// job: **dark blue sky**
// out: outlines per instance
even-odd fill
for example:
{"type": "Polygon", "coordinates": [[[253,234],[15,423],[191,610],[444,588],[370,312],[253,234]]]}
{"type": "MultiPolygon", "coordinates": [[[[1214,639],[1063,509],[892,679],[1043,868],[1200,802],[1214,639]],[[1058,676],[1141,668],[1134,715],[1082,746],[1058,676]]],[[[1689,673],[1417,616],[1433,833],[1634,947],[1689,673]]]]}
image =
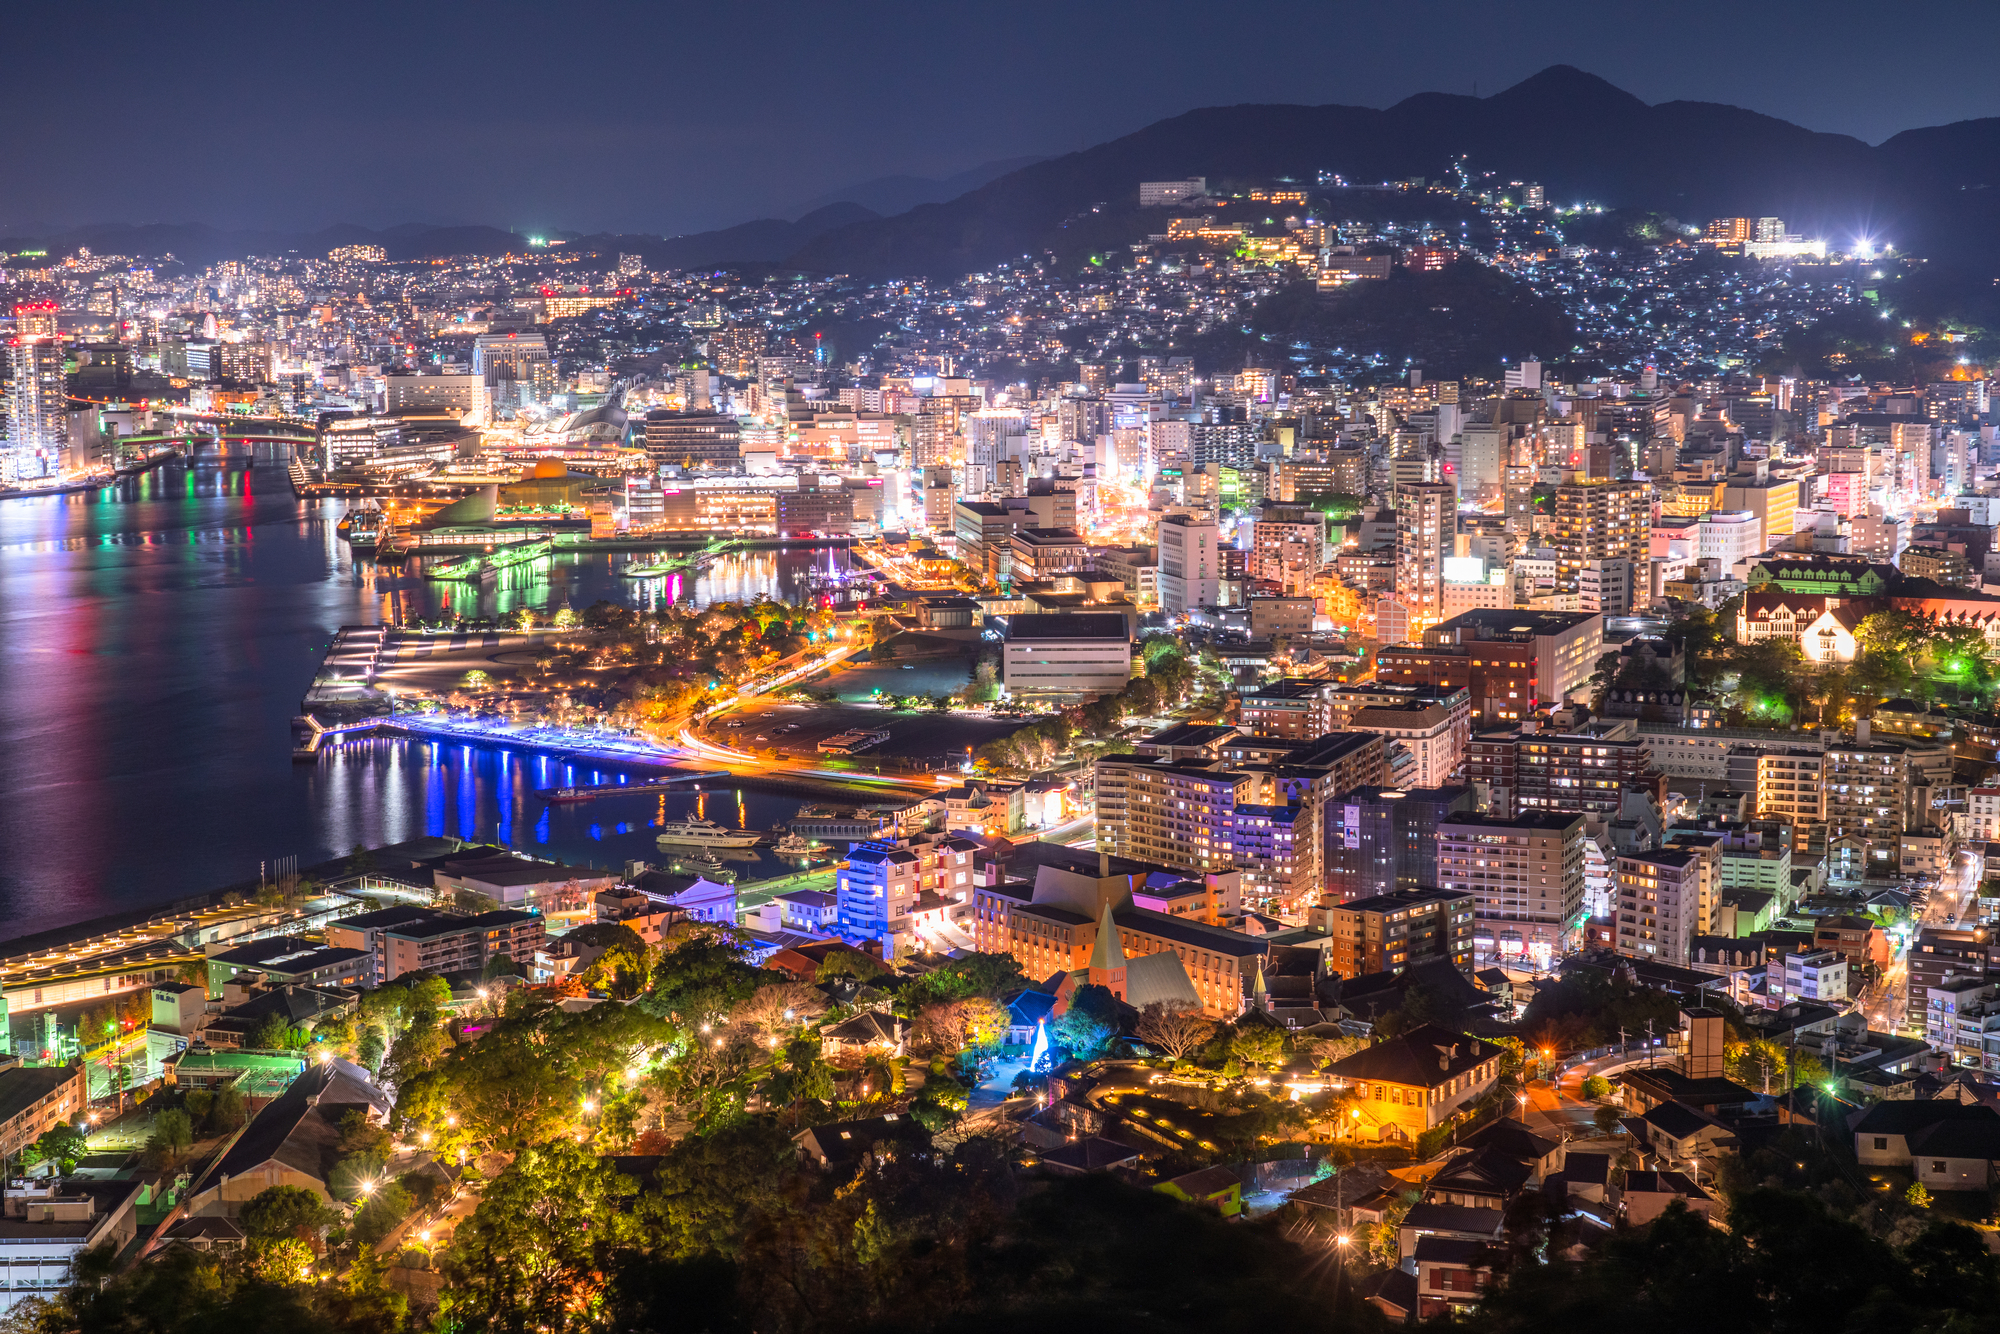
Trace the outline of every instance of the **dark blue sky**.
{"type": "Polygon", "coordinates": [[[203,222],[232,227],[312,228],[330,223],[480,222],[531,230],[690,231],[769,214],[837,186],[895,172],[941,176],[993,159],[1081,148],[1199,105],[1245,102],[1388,104],[1422,90],[1492,93],[1553,63],[1575,64],[1649,100],[1721,101],[1874,142],[1915,126],[2000,114],[2000,85],[1984,64],[2000,46],[2000,6],[1989,0],[1685,0],[1669,5],[1592,0],[1458,0],[1066,3],[804,4],[357,0],[315,5],[214,0],[187,6],[107,0],[97,4],[14,5],[0,19],[7,82],[0,142],[0,231],[86,222],[203,222]]]}

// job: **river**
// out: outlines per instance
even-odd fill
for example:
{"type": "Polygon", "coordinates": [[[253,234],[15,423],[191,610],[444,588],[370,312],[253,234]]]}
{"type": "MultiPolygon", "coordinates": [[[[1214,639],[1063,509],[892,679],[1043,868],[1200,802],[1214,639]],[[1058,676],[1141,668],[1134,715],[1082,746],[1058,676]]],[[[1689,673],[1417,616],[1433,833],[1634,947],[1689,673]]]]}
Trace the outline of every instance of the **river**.
{"type": "MultiPolygon", "coordinates": [[[[342,502],[298,500],[287,486],[283,453],[260,452],[255,460],[172,464],[95,493],[0,501],[0,941],[256,879],[261,863],[296,854],[301,865],[425,833],[496,840],[567,861],[619,866],[634,858],[660,863],[650,826],[703,805],[710,818],[770,829],[798,810],[797,799],[730,792],[627,798],[547,809],[533,789],[592,775],[502,752],[386,740],[344,749],[311,765],[291,762],[289,722],[334,629],[391,618],[398,595],[405,616],[443,613],[448,585],[378,590],[371,564],[354,560],[335,532],[342,502]]],[[[649,585],[617,576],[621,555],[556,556],[543,574],[485,592],[481,611],[589,605],[601,599],[640,604],[649,585]]],[[[742,553],[721,560],[683,594],[695,602],[794,594],[807,570],[846,553],[799,549],[742,553]]],[[[787,869],[767,852],[735,864],[746,879],[787,869]]]]}

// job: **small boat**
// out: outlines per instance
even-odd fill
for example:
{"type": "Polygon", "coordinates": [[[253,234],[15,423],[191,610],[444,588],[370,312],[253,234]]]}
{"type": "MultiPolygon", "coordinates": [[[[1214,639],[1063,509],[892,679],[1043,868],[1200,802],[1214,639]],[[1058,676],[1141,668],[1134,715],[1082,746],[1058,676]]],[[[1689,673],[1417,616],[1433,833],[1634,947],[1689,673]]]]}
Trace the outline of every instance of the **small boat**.
{"type": "Polygon", "coordinates": [[[825,846],[788,830],[776,843],[774,850],[780,856],[811,856],[826,853],[825,846]]]}
{"type": "Polygon", "coordinates": [[[666,823],[655,840],[662,845],[693,845],[717,848],[750,848],[762,840],[764,835],[754,830],[733,830],[709,820],[691,817],[685,820],[666,823]]]}
{"type": "Polygon", "coordinates": [[[356,550],[374,550],[379,544],[384,526],[384,514],[378,504],[372,499],[365,499],[355,508],[348,511],[337,524],[337,533],[349,542],[350,548],[356,550]]]}

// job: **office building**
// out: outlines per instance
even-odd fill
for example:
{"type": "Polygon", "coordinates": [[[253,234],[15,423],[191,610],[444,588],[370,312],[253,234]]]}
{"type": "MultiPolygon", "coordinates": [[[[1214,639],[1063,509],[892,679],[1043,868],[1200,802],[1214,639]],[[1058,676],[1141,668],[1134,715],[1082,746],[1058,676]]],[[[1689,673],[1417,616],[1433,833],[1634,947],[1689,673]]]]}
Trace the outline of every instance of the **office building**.
{"type": "Polygon", "coordinates": [[[1246,735],[1304,742],[1333,730],[1328,724],[1324,705],[1329,683],[1306,679],[1282,679],[1257,687],[1244,689],[1238,697],[1238,725],[1246,735]]]}
{"type": "Polygon", "coordinates": [[[739,471],[741,466],[741,431],[736,417],[714,412],[656,410],[647,412],[644,422],[644,447],[649,458],[656,467],[678,466],[682,468],[732,472],[739,471]]]}
{"type": "Polygon", "coordinates": [[[1074,528],[1016,528],[1011,535],[1010,579],[1015,582],[1052,580],[1062,575],[1088,571],[1091,563],[1091,549],[1084,538],[1074,528]]]}
{"type": "Polygon", "coordinates": [[[1561,704],[1570,691],[1587,682],[1603,652],[1603,617],[1597,614],[1491,609],[1467,611],[1425,631],[1422,644],[1385,644],[1378,654],[1377,683],[1423,686],[1436,691],[1468,690],[1474,730],[1529,718],[1540,706],[1561,704]]]}
{"type": "Polygon", "coordinates": [[[1438,885],[1437,833],[1443,822],[1471,812],[1475,801],[1472,789],[1465,786],[1405,789],[1370,785],[1337,796],[1325,805],[1324,890],[1332,900],[1362,899],[1396,890],[1438,885]]]}
{"type": "Polygon", "coordinates": [[[1475,899],[1477,949],[1481,956],[1527,962],[1539,967],[1579,945],[1584,915],[1584,816],[1557,812],[1507,818],[1459,814],[1440,822],[1436,832],[1437,862],[1433,884],[1470,895],[1475,899]]]}
{"type": "Polygon", "coordinates": [[[1122,690],[1131,677],[1131,642],[1127,619],[1118,613],[1040,614],[1021,613],[1010,617],[1002,654],[1002,685],[1010,696],[1089,698],[1122,690]]]}
{"type": "Polygon", "coordinates": [[[1012,534],[1019,529],[1042,527],[1025,497],[1009,497],[1000,502],[957,500],[953,506],[953,527],[957,559],[984,577],[996,580],[1005,577],[1012,554],[1012,534]]]}
{"type": "Polygon", "coordinates": [[[1347,730],[1375,733],[1391,743],[1391,764],[1397,781],[1425,788],[1439,787],[1460,777],[1471,735],[1469,700],[1463,692],[1454,692],[1449,699],[1409,700],[1357,709],[1348,714],[1344,725],[1347,730]],[[1399,765],[1396,754],[1399,750],[1408,760],[1399,765]]]}
{"type": "Polygon", "coordinates": [[[1220,559],[1216,521],[1212,518],[1196,518],[1184,515],[1169,515],[1158,524],[1160,608],[1170,615],[1183,614],[1219,603],[1220,559]]]}
{"type": "Polygon", "coordinates": [[[1328,954],[1328,970],[1344,978],[1381,973],[1395,973],[1418,964],[1443,959],[1468,975],[1474,966],[1474,899],[1470,894],[1437,887],[1401,889],[1344,902],[1330,896],[1308,915],[1309,926],[1333,937],[1328,954]]]}
{"type": "Polygon", "coordinates": [[[409,410],[445,411],[457,415],[460,420],[475,424],[485,422],[488,412],[487,387],[482,377],[471,373],[432,373],[385,376],[386,408],[390,416],[409,410]]]}
{"type": "Polygon", "coordinates": [[[543,334],[514,331],[476,335],[473,345],[471,371],[484,382],[489,408],[511,412],[525,406],[547,404],[555,392],[556,374],[546,340],[543,334]]]}

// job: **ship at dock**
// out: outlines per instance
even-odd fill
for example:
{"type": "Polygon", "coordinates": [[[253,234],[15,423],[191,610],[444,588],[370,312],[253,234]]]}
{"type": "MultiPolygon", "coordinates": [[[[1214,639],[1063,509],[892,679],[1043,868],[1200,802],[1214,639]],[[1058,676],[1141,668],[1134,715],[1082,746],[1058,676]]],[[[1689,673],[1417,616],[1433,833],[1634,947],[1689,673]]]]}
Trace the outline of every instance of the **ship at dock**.
{"type": "Polygon", "coordinates": [[[433,580],[464,582],[481,582],[495,578],[502,572],[527,566],[553,553],[554,544],[553,538],[544,537],[500,545],[424,570],[425,576],[433,580]]]}
{"type": "Polygon", "coordinates": [[[742,545],[742,542],[711,539],[707,545],[699,550],[687,553],[665,553],[646,559],[627,563],[619,572],[624,578],[657,578],[688,571],[698,571],[716,558],[742,545]]]}
{"type": "Polygon", "coordinates": [[[343,515],[337,526],[338,535],[348,541],[351,549],[357,551],[371,551],[377,548],[383,536],[386,520],[382,507],[373,498],[366,498],[343,515]]]}
{"type": "Polygon", "coordinates": [[[666,846],[699,846],[718,849],[725,848],[751,848],[764,839],[765,835],[758,831],[730,829],[713,821],[695,817],[665,824],[656,838],[658,844],[666,846]]]}

